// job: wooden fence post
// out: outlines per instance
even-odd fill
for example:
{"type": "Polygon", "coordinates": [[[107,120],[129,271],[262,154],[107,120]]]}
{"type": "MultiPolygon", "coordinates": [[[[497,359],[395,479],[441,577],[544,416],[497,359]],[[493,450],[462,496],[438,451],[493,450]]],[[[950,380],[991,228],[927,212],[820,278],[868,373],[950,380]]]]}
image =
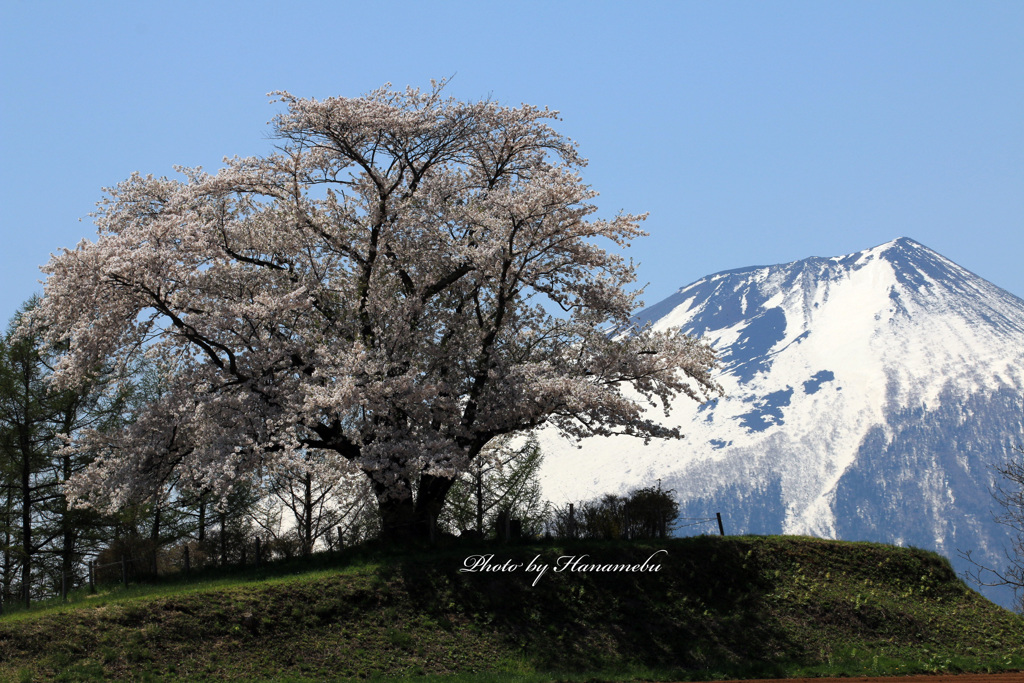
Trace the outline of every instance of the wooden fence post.
{"type": "Polygon", "coordinates": [[[720,512],[716,512],[717,521],[721,536],[725,536],[724,529],[721,514],[720,512]]]}
{"type": "Polygon", "coordinates": [[[122,578],[123,586],[128,587],[127,563],[126,558],[123,554],[121,558],[122,578]]]}
{"type": "Polygon", "coordinates": [[[189,574],[191,569],[190,562],[190,550],[188,545],[185,545],[183,552],[184,572],[187,576],[189,574]]]}
{"type": "Polygon", "coordinates": [[[260,566],[261,556],[261,538],[257,535],[255,538],[255,566],[258,567],[260,566]]]}
{"type": "Polygon", "coordinates": [[[89,590],[90,594],[94,594],[96,592],[95,585],[95,578],[94,569],[95,561],[90,559],[89,566],[89,590]]]}

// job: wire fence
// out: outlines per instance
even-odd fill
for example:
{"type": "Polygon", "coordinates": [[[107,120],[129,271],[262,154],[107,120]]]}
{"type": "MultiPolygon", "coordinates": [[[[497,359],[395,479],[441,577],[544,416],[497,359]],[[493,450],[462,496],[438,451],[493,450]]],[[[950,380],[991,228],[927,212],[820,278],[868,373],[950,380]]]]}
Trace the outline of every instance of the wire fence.
{"type": "MultiPolygon", "coordinates": [[[[304,554],[300,551],[284,554],[258,535],[249,540],[226,549],[217,547],[218,543],[203,544],[193,541],[153,549],[125,551],[115,560],[103,561],[104,556],[115,554],[108,549],[79,560],[72,570],[55,572],[51,569],[33,581],[16,586],[17,590],[6,593],[0,590],[0,614],[25,609],[32,603],[49,602],[55,599],[66,602],[71,591],[87,588],[89,594],[96,594],[98,586],[112,586],[120,584],[126,587],[131,583],[145,583],[178,575],[188,576],[194,571],[217,567],[258,567],[264,562],[304,554]]],[[[337,542],[331,537],[327,550],[332,552],[343,547],[343,530],[339,526],[337,542]]]]}
{"type": "Polygon", "coordinates": [[[716,516],[708,518],[678,518],[676,519],[689,523],[681,524],[675,524],[673,529],[688,528],[686,527],[698,526],[717,521],[719,532],[721,536],[725,535],[721,512],[716,512],[716,516]]]}

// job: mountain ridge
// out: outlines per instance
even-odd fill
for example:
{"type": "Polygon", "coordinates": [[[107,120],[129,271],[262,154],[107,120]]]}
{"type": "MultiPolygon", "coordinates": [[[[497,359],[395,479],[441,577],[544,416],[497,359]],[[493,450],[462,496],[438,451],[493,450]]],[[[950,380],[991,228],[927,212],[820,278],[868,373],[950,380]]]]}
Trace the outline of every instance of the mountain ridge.
{"type": "Polygon", "coordinates": [[[683,399],[676,402],[668,422],[688,435],[684,441],[641,443],[621,438],[584,440],[579,450],[547,433],[542,440],[551,457],[543,475],[545,491],[555,500],[577,500],[658,481],[675,490],[685,516],[700,517],[722,510],[734,533],[790,533],[917,545],[944,553],[956,563],[956,549],[970,549],[989,563],[998,563],[1009,536],[991,522],[989,490],[996,480],[990,466],[1009,458],[1011,445],[1024,443],[1021,396],[1024,392],[1024,301],[907,237],[841,257],[813,257],[785,264],[734,269],[703,277],[636,315],[638,324],[699,335],[719,350],[724,397],[699,406],[683,399]]]}

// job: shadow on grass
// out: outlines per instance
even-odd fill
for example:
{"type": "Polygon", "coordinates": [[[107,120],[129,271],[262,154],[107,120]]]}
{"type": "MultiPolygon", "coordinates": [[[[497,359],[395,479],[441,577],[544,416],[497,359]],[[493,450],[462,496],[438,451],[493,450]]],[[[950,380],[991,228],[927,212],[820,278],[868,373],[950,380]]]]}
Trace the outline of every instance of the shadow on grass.
{"type": "Polygon", "coordinates": [[[804,653],[800,644],[789,639],[762,598],[770,586],[743,544],[710,537],[689,539],[684,547],[677,543],[571,543],[563,547],[537,548],[494,546],[469,550],[469,554],[493,554],[491,565],[516,564],[515,572],[460,572],[463,557],[452,557],[452,564],[402,562],[392,569],[411,597],[414,607],[440,621],[464,618],[496,633],[515,651],[520,652],[537,670],[606,670],[624,665],[689,670],[739,671],[769,676],[782,672],[773,662],[797,659],[804,653]],[[571,556],[588,565],[642,565],[645,561],[660,566],[660,571],[583,571],[571,568],[571,556]],[[550,567],[542,576],[526,570],[531,563],[550,567]]]}

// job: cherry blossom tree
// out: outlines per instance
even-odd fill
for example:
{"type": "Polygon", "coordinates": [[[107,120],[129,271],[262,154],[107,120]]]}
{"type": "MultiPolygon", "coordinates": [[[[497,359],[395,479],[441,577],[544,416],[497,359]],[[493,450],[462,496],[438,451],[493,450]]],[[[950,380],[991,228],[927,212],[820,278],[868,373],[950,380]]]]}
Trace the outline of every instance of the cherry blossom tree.
{"type": "Polygon", "coordinates": [[[169,480],[220,493],[269,462],[302,464],[318,449],[349,461],[370,477],[387,535],[424,535],[454,480],[495,436],[552,425],[571,437],[622,433],[644,438],[681,436],[648,417],[646,406],[667,406],[680,393],[701,401],[719,390],[711,377],[715,356],[706,344],[677,333],[636,329],[630,317],[639,304],[632,263],[611,251],[641,236],[641,214],[596,218],[595,192],[582,182],[576,144],[550,127],[557,113],[531,106],[505,107],[492,101],[464,102],[444,96],[442,82],[427,90],[382,88],[357,98],[301,99],[285,92],[273,93],[285,110],[272,121],[276,150],[267,156],[229,159],[217,174],[180,167],[181,180],[135,174],[107,192],[95,215],[99,236],[53,257],[47,266],[46,296],[35,314],[69,351],[56,367],[55,380],[69,388],[87,380],[98,365],[147,355],[165,370],[165,391],[130,426],[116,434],[83,433],[73,446],[102,453],[92,468],[76,478],[70,492],[81,503],[114,507],[169,480]]]}

